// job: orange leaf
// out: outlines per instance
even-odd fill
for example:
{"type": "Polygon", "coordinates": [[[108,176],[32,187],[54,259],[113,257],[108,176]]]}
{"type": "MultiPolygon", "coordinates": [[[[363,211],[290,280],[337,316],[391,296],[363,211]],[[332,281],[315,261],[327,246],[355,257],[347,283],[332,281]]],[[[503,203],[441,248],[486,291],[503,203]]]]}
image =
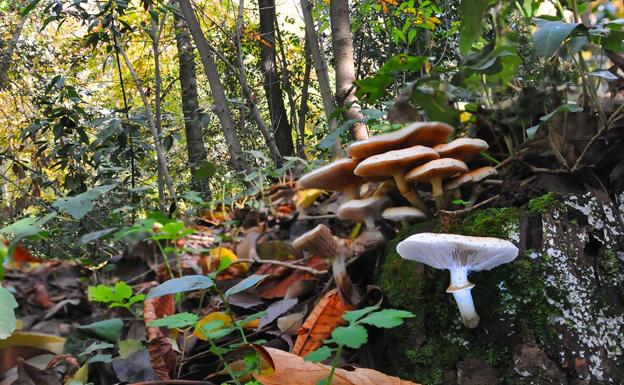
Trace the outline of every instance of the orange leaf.
{"type": "MultiPolygon", "coordinates": [[[[253,345],[253,348],[258,352],[260,356],[270,364],[273,369],[273,373],[266,373],[268,370],[260,374],[254,374],[255,379],[264,385],[288,385],[292,384],[303,385],[315,385],[321,380],[325,378],[330,374],[331,366],[315,363],[305,362],[302,357],[287,352],[272,348],[253,345]]],[[[357,368],[342,369],[338,368],[335,372],[332,381],[332,385],[419,385],[396,377],[392,377],[371,369],[357,368]]]]}
{"type": "Polygon", "coordinates": [[[293,353],[299,356],[304,356],[322,346],[324,340],[330,337],[332,331],[346,322],[342,319],[343,314],[348,310],[341,300],[337,289],[333,289],[327,293],[317,304],[308,317],[301,328],[297,331],[298,335],[293,349],[293,353]]]}
{"type": "MultiPolygon", "coordinates": [[[[155,371],[162,381],[171,379],[170,375],[175,369],[177,361],[177,355],[168,339],[160,328],[147,326],[147,347],[150,354],[152,366],[155,371]]],[[[144,310],[143,314],[146,325],[155,320],[173,314],[175,305],[173,295],[168,295],[164,296],[144,300],[144,310]]]]}
{"type": "MultiPolygon", "coordinates": [[[[307,280],[316,281],[317,279],[313,274],[300,270],[294,270],[281,266],[267,264],[260,267],[255,274],[270,274],[275,276],[263,281],[258,287],[255,292],[259,297],[266,299],[283,298],[294,283],[307,280]],[[263,272],[258,271],[263,270],[263,272]]],[[[318,257],[312,257],[305,265],[315,268],[319,270],[324,270],[328,268],[328,264],[325,259],[318,257]]]]}

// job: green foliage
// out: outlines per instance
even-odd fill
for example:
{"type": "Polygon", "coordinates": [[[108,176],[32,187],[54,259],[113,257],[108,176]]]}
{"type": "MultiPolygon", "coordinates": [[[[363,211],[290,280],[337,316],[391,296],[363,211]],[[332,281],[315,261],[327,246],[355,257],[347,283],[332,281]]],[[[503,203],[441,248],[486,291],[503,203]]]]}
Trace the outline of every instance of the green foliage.
{"type": "Polygon", "coordinates": [[[180,313],[169,316],[164,317],[150,322],[147,326],[156,327],[166,327],[170,329],[183,328],[193,326],[197,323],[199,319],[196,314],[192,313],[184,312],[186,313],[180,313]]]}
{"type": "Polygon", "coordinates": [[[131,287],[121,280],[113,286],[109,286],[101,284],[96,286],[90,286],[88,289],[88,300],[93,301],[107,303],[110,308],[121,307],[126,309],[133,314],[138,316],[139,313],[135,313],[132,308],[134,304],[136,304],[144,300],[145,296],[144,294],[133,295],[133,291],[131,287]]]}
{"type": "Polygon", "coordinates": [[[170,294],[177,294],[179,293],[197,290],[204,290],[214,286],[214,281],[207,276],[199,275],[189,275],[183,277],[167,280],[150,291],[146,297],[148,299],[162,296],[170,294]]]}
{"type": "Polygon", "coordinates": [[[0,314],[0,340],[3,339],[8,338],[15,329],[16,325],[16,319],[14,309],[18,307],[18,305],[13,296],[8,290],[0,286],[0,308],[4,310],[0,314]]]}
{"type": "Polygon", "coordinates": [[[567,23],[560,21],[552,21],[539,19],[535,19],[535,22],[538,28],[533,37],[535,42],[536,52],[539,56],[547,57],[551,57],[563,43],[568,38],[573,35],[574,32],[586,29],[581,23],[567,23]]]}
{"type": "Polygon", "coordinates": [[[482,28],[486,19],[486,11],[492,6],[498,2],[495,0],[461,0],[459,7],[459,11],[462,16],[462,20],[459,37],[459,48],[461,53],[465,54],[469,52],[473,43],[477,41],[481,36],[482,28]]]}
{"type": "Polygon", "coordinates": [[[543,214],[550,212],[552,209],[556,209],[561,210],[565,207],[561,200],[561,198],[558,194],[553,192],[550,192],[545,194],[538,197],[532,198],[529,202],[527,206],[527,210],[532,213],[543,214]]]}

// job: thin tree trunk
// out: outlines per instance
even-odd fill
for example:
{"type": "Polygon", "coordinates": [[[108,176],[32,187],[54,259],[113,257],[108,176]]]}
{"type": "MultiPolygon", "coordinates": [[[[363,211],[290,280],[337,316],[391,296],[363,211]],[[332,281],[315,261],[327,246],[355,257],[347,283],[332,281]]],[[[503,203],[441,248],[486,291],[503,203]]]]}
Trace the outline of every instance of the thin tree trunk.
{"type": "MultiPolygon", "coordinates": [[[[362,119],[363,117],[358,104],[358,100],[355,94],[355,72],[353,52],[353,47],[348,0],[332,0],[330,3],[330,18],[332,34],[332,45],[334,57],[334,63],[336,79],[336,98],[339,106],[347,107],[343,115],[345,119],[362,119]]],[[[368,138],[367,125],[357,122],[351,128],[352,137],[356,140],[363,140],[368,138]]]]}
{"type": "Polygon", "coordinates": [[[202,134],[202,129],[200,124],[198,92],[197,88],[196,67],[194,59],[194,51],[189,31],[185,21],[182,17],[175,16],[175,33],[178,52],[179,70],[179,77],[182,94],[182,106],[185,124],[186,143],[188,156],[188,163],[191,173],[192,187],[201,192],[203,197],[209,198],[211,194],[206,183],[200,179],[196,178],[195,174],[200,164],[207,159],[207,153],[202,134]]]}
{"type": "Polygon", "coordinates": [[[12,61],[12,57],[20,37],[21,33],[26,22],[27,17],[23,16],[18,23],[12,34],[11,38],[8,43],[6,51],[0,56],[0,90],[4,88],[7,75],[12,61]]]}
{"type": "Polygon", "coordinates": [[[195,43],[200,56],[203,67],[209,83],[215,105],[215,112],[220,121],[232,164],[239,171],[245,170],[248,166],[242,156],[242,150],[239,138],[236,133],[234,122],[227,102],[227,98],[222,84],[220,80],[216,65],[208,43],[201,29],[200,25],[189,0],[178,0],[183,15],[195,43]]]}
{"type": "Polygon", "coordinates": [[[150,107],[150,105],[142,85],[125,50],[118,40],[117,31],[112,30],[112,32],[115,45],[123,59],[137,88],[145,108],[149,126],[150,132],[154,140],[154,144],[157,155],[158,167],[161,169],[171,197],[174,203],[177,203],[177,198],[166,162],[160,139],[158,136],[155,119],[150,107]]]}
{"type": "Polygon", "coordinates": [[[305,135],[306,117],[308,110],[308,105],[307,105],[309,94],[309,89],[311,69],[309,41],[306,38],[304,52],[305,61],[304,78],[301,94],[301,102],[299,112],[297,143],[297,148],[298,156],[303,159],[306,159],[305,148],[305,135]]]}
{"type": "MultiPolygon", "coordinates": [[[[162,82],[160,64],[160,47],[159,49],[160,33],[161,29],[153,18],[151,19],[152,39],[152,45],[154,57],[154,78],[155,106],[155,112],[154,110],[156,132],[160,147],[162,148],[162,119],[161,102],[162,82]]],[[[157,177],[159,197],[159,204],[161,212],[165,212],[166,201],[164,189],[165,182],[162,168],[158,167],[157,177]]],[[[153,13],[153,8],[150,6],[149,10],[153,13]]],[[[163,17],[162,21],[164,22],[165,18],[163,17]]]]}
{"type": "Polygon", "coordinates": [[[242,17],[244,9],[244,0],[240,0],[239,3],[238,12],[236,20],[236,36],[237,58],[239,68],[238,75],[239,81],[244,95],[247,100],[253,118],[256,122],[266,142],[274,163],[279,167],[282,163],[282,158],[279,150],[271,133],[267,127],[255,103],[252,98],[251,88],[249,86],[246,75],[246,69],[243,61],[241,40],[242,36],[242,17]]]}
{"type": "Polygon", "coordinates": [[[294,155],[294,148],[292,136],[292,129],[289,123],[287,114],[283,99],[280,79],[276,67],[276,54],[275,23],[276,16],[275,11],[275,0],[258,0],[259,10],[260,32],[262,40],[262,45],[260,54],[261,60],[261,68],[264,78],[264,82],[263,86],[265,91],[272,124],[272,132],[274,133],[276,143],[281,155],[286,156],[290,156],[294,155]]]}
{"type": "MultiPolygon", "coordinates": [[[[317,34],[312,13],[312,4],[307,0],[301,0],[302,11],[304,18],[306,37],[310,50],[320,91],[324,109],[330,132],[336,129],[337,123],[333,117],[334,107],[334,99],[330,84],[326,62],[320,46],[320,41],[317,34]]],[[[342,150],[339,139],[335,139],[332,149],[332,154],[335,159],[342,155],[342,150]]]]}

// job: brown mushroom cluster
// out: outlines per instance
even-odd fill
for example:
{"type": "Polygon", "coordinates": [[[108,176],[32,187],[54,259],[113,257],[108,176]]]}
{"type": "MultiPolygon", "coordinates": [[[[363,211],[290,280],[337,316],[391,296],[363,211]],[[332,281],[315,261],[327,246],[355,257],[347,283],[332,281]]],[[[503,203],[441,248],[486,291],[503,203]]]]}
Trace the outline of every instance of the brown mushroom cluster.
{"type": "Polygon", "coordinates": [[[437,210],[445,210],[452,200],[460,198],[460,187],[465,186],[472,186],[471,203],[478,193],[478,182],[497,173],[495,168],[489,166],[471,170],[465,165],[490,147],[484,140],[472,138],[460,138],[447,142],[449,137],[454,131],[453,126],[440,122],[417,122],[393,132],[376,136],[366,140],[353,143],[347,149],[348,158],[338,160],[305,175],[298,181],[298,187],[303,189],[312,188],[342,192],[347,200],[341,206],[337,213],[338,218],[365,223],[368,228],[374,227],[374,222],[380,218],[403,223],[428,218],[430,214],[423,194],[417,187],[430,185],[431,197],[435,202],[437,210]],[[394,183],[399,193],[411,206],[391,207],[393,202],[386,195],[389,180],[394,183]],[[381,182],[379,190],[366,197],[360,196],[361,187],[368,182],[381,182]]]}

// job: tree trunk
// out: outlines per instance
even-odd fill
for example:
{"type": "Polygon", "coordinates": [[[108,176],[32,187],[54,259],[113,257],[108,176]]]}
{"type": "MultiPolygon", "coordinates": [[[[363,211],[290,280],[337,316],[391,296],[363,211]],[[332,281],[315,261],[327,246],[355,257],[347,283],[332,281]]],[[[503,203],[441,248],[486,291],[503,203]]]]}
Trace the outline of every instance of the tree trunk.
{"type": "Polygon", "coordinates": [[[11,64],[13,54],[22,31],[26,21],[26,17],[20,17],[20,20],[14,30],[10,40],[9,41],[5,52],[1,54],[0,59],[0,90],[5,87],[6,78],[11,64]]]}
{"type": "Polygon", "coordinates": [[[191,184],[194,189],[201,192],[203,197],[210,198],[210,193],[207,183],[196,177],[195,174],[200,164],[207,159],[207,153],[202,135],[202,131],[200,123],[196,71],[196,66],[194,61],[193,48],[192,42],[188,28],[183,18],[175,16],[175,33],[178,52],[179,70],[179,75],[182,94],[182,106],[185,124],[185,129],[189,168],[191,172],[192,182],[191,184]]]}
{"type": "MultiPolygon", "coordinates": [[[[330,16],[332,35],[332,45],[334,57],[334,63],[336,79],[336,98],[339,106],[347,108],[343,114],[345,119],[362,119],[363,117],[358,104],[358,100],[355,94],[355,70],[353,52],[353,46],[349,10],[349,4],[348,0],[332,0],[330,3],[330,16]]],[[[352,137],[356,140],[363,140],[368,138],[367,125],[357,122],[351,128],[352,137]]]]}
{"type": "Polygon", "coordinates": [[[292,129],[289,123],[286,110],[283,99],[279,76],[276,69],[275,26],[275,0],[258,0],[259,7],[260,33],[262,38],[261,57],[261,68],[264,78],[264,82],[263,86],[265,91],[272,124],[272,130],[274,134],[277,146],[282,156],[290,156],[294,155],[294,148],[292,136],[292,129]]]}
{"type": "Polygon", "coordinates": [[[192,36],[194,40],[201,59],[202,64],[209,83],[215,105],[215,112],[219,118],[226,142],[232,164],[237,170],[241,171],[247,169],[247,164],[242,157],[242,150],[239,139],[236,133],[234,122],[229,108],[227,104],[227,98],[222,84],[220,80],[216,65],[208,43],[201,29],[200,25],[189,0],[178,0],[180,7],[192,36]]]}
{"type": "MultiPolygon", "coordinates": [[[[302,11],[304,18],[306,37],[306,41],[308,44],[312,58],[315,71],[318,82],[324,109],[330,133],[338,126],[336,120],[332,117],[334,110],[334,99],[330,84],[326,62],[320,46],[320,42],[316,30],[312,13],[312,4],[307,0],[301,0],[302,11]]],[[[333,157],[338,159],[342,154],[342,149],[338,139],[333,142],[332,153],[333,157]]]]}

